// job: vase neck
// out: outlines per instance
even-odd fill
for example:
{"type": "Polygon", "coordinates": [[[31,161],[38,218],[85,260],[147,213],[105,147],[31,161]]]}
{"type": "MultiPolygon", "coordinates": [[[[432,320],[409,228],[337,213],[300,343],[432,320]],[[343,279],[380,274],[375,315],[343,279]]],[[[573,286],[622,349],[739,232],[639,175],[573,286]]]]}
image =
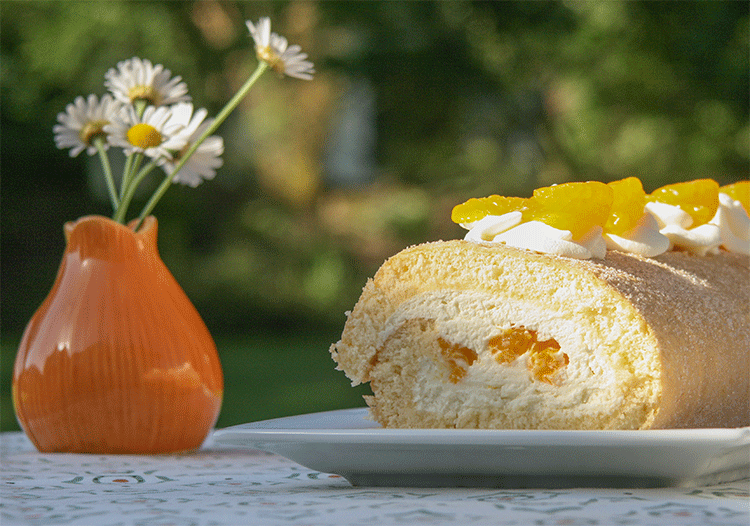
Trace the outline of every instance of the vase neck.
{"type": "Polygon", "coordinates": [[[82,259],[91,258],[109,259],[115,255],[120,258],[127,259],[142,253],[157,250],[157,220],[153,216],[149,216],[138,231],[133,230],[135,223],[133,222],[127,226],[116,222],[103,216],[91,215],[65,224],[64,231],[67,243],[66,252],[76,251],[80,253],[82,259]]]}

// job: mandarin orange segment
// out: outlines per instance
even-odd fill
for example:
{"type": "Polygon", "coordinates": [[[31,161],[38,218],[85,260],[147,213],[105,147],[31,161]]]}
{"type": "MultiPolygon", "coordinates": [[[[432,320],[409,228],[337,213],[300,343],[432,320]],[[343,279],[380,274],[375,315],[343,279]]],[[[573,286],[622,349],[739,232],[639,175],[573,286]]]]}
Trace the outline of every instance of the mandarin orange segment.
{"type": "Polygon", "coordinates": [[[539,341],[537,332],[521,326],[511,328],[490,339],[488,345],[496,361],[501,364],[508,364],[529,351],[527,366],[533,378],[538,381],[553,384],[553,378],[559,370],[568,365],[569,359],[567,355],[560,352],[560,345],[553,339],[539,341]]]}
{"type": "Polygon", "coordinates": [[[645,200],[646,195],[640,180],[634,177],[628,178],[608,183],[608,185],[613,191],[613,202],[609,217],[604,226],[605,232],[610,234],[621,235],[635,227],[637,223],[644,214],[645,200]]]}
{"type": "Polygon", "coordinates": [[[465,375],[468,369],[477,358],[478,356],[476,352],[469,348],[449,342],[440,337],[437,340],[443,356],[449,368],[449,378],[452,383],[458,383],[465,375]]]}
{"type": "Polygon", "coordinates": [[[739,182],[724,186],[719,189],[719,192],[728,194],[733,200],[740,201],[746,212],[750,215],[750,181],[739,181],[739,182]]]}
{"type": "Polygon", "coordinates": [[[671,184],[659,188],[646,197],[647,202],[659,202],[677,206],[692,217],[693,221],[692,227],[696,227],[706,223],[713,218],[718,208],[719,203],[718,198],[719,186],[716,181],[709,179],[699,179],[693,181],[671,184]]]}
{"type": "MultiPolygon", "coordinates": [[[[534,378],[539,381],[554,385],[553,378],[558,371],[569,364],[569,357],[564,353],[559,353],[559,345],[555,346],[548,346],[544,347],[537,352],[532,353],[529,359],[529,368],[534,378]]],[[[539,343],[544,344],[550,341],[541,342],[539,343]]]]}
{"type": "Polygon", "coordinates": [[[472,198],[465,202],[454,207],[451,216],[452,221],[459,224],[469,224],[479,220],[489,215],[502,215],[509,212],[522,210],[526,205],[526,199],[515,197],[505,197],[497,195],[493,195],[483,198],[472,198]]]}
{"type": "Polygon", "coordinates": [[[576,240],[588,232],[594,226],[604,226],[609,217],[613,199],[613,190],[606,184],[594,181],[568,183],[536,189],[523,215],[524,221],[536,220],[558,229],[570,231],[576,240]]]}
{"type": "Polygon", "coordinates": [[[525,329],[512,328],[490,339],[488,343],[490,349],[496,361],[501,364],[507,364],[512,362],[532,348],[536,342],[536,333],[525,329]]]}

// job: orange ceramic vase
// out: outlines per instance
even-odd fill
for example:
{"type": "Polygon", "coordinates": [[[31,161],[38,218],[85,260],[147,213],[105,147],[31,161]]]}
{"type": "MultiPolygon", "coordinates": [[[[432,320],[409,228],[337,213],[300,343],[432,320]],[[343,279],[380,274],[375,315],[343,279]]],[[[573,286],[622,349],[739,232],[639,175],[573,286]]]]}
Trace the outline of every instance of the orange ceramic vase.
{"type": "Polygon", "coordinates": [[[19,422],[36,447],[43,452],[117,453],[164,453],[198,449],[217,420],[223,393],[223,377],[215,344],[200,316],[160,258],[157,248],[157,220],[149,216],[138,231],[101,216],[88,216],[64,225],[67,245],[54,286],[25,329],[16,359],[13,380],[13,402],[19,422]]]}

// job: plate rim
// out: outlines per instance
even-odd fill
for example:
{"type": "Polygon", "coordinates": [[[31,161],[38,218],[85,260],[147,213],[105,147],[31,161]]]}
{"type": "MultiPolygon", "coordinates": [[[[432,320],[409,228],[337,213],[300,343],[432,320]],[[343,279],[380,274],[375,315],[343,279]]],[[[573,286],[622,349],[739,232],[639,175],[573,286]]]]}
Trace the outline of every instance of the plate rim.
{"type": "Polygon", "coordinates": [[[297,422],[303,419],[349,418],[364,417],[369,412],[367,407],[315,412],[263,420],[235,425],[215,430],[212,436],[220,443],[227,441],[234,435],[257,436],[265,439],[272,438],[282,442],[317,440],[323,437],[339,440],[352,439],[369,442],[418,442],[426,439],[431,443],[448,443],[455,444],[454,439],[468,440],[472,444],[483,442],[494,445],[498,440],[507,441],[520,440],[549,445],[546,441],[552,439],[564,439],[558,445],[593,445],[606,438],[609,445],[642,445],[652,442],[676,441],[723,444],[734,441],[739,442],[738,447],[750,446],[750,427],[730,428],[693,428],[638,430],[555,430],[541,429],[529,430],[507,429],[434,429],[428,428],[398,429],[378,427],[376,423],[362,418],[362,427],[284,427],[284,423],[297,422]]]}
{"type": "Polygon", "coordinates": [[[472,429],[385,429],[366,419],[367,408],[352,408],[297,415],[236,425],[216,430],[213,435],[214,443],[223,446],[270,451],[310,469],[342,476],[355,486],[420,486],[565,487],[569,484],[597,487],[659,487],[679,485],[703,485],[746,478],[750,472],[750,427],[660,430],[494,430],[472,429]],[[328,422],[327,426],[289,428],[288,424],[317,422],[328,422]],[[573,462],[585,456],[584,467],[573,462]],[[333,427],[339,421],[347,427],[333,427]],[[539,457],[552,464],[542,464],[539,457]]]}

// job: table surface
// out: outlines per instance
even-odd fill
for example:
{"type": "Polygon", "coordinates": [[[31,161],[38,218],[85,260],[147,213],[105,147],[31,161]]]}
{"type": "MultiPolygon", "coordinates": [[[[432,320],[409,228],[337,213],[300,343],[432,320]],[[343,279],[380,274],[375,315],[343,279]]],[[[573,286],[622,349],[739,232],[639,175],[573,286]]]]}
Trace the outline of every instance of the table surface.
{"type": "Polygon", "coordinates": [[[403,524],[521,525],[746,526],[750,523],[750,479],[723,485],[691,488],[629,489],[578,489],[382,488],[353,487],[339,476],[312,471],[282,457],[261,451],[232,449],[208,445],[196,452],[178,455],[145,456],[53,454],[39,454],[21,432],[0,434],[1,485],[0,518],[1,525],[192,526],[255,525],[380,525],[403,524]]]}

